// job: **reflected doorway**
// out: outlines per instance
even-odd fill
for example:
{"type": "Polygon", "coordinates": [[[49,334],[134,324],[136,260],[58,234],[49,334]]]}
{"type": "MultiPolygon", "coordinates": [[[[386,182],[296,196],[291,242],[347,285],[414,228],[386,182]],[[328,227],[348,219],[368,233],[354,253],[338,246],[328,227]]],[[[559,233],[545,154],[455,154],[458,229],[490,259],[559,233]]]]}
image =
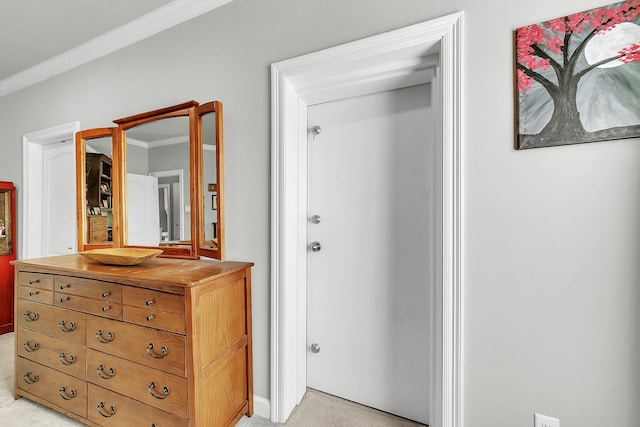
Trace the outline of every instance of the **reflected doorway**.
{"type": "Polygon", "coordinates": [[[149,175],[158,178],[158,195],[159,213],[160,241],[164,243],[169,242],[178,242],[185,239],[184,214],[184,204],[183,179],[183,170],[171,170],[150,172],[149,175]]]}

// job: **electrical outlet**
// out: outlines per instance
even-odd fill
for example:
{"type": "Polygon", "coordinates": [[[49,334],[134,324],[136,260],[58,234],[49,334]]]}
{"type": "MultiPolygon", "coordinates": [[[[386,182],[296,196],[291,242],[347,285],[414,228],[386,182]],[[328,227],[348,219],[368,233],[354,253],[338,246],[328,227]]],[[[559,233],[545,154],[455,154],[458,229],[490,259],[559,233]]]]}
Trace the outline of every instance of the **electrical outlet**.
{"type": "Polygon", "coordinates": [[[560,424],[559,419],[539,414],[535,413],[534,414],[534,427],[560,427],[560,424]]]}

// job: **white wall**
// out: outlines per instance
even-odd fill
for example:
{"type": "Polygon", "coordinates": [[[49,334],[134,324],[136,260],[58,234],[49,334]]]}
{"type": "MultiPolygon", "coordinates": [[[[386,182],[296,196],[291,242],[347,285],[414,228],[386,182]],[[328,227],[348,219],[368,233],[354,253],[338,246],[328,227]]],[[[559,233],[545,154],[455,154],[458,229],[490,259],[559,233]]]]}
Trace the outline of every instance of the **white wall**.
{"type": "Polygon", "coordinates": [[[640,418],[640,331],[638,326],[640,230],[637,224],[640,211],[640,145],[638,139],[516,152],[513,148],[512,31],[517,27],[602,5],[598,0],[538,0],[535,4],[500,0],[303,0],[236,0],[224,7],[104,58],[27,89],[0,99],[0,178],[22,185],[21,134],[76,120],[85,128],[111,125],[110,120],[194,99],[202,102],[218,98],[225,106],[225,167],[228,258],[254,261],[254,343],[255,393],[269,397],[269,213],[270,133],[269,64],[275,62],[461,10],[466,11],[466,85],[465,200],[465,296],[464,389],[466,426],[531,426],[533,411],[560,417],[563,426],[635,426],[640,418]]]}

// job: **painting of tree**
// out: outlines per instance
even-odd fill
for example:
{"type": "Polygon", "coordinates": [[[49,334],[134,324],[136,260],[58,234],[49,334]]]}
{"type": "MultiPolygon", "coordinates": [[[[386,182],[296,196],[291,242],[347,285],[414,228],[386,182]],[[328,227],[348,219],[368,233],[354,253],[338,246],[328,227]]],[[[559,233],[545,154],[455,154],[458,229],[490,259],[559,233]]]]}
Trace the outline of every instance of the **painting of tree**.
{"type": "Polygon", "coordinates": [[[636,137],[640,136],[640,0],[629,0],[607,6],[520,28],[515,31],[515,69],[517,134],[516,149],[533,148],[636,137]]]}

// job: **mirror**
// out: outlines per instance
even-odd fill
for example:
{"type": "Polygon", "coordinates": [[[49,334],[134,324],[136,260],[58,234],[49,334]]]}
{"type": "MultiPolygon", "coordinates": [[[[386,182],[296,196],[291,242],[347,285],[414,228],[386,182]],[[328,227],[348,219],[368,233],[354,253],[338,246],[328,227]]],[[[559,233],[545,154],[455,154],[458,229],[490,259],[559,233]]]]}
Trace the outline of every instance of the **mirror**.
{"type": "Polygon", "coordinates": [[[193,100],[185,103],[116,120],[117,128],[100,128],[78,132],[76,137],[77,205],[79,251],[102,247],[142,246],[162,249],[164,257],[197,258],[203,256],[220,259],[224,258],[224,190],[222,156],[222,103],[215,101],[200,105],[193,100]]]}
{"type": "Polygon", "coordinates": [[[15,187],[11,184],[5,182],[0,184],[0,255],[11,255],[13,251],[13,243],[12,239],[14,238],[12,211],[13,213],[14,193],[15,187]]]}
{"type": "Polygon", "coordinates": [[[144,123],[125,130],[126,160],[126,188],[127,214],[125,220],[127,232],[125,241],[127,245],[164,246],[189,245],[191,240],[190,199],[183,196],[189,193],[190,183],[190,154],[189,121],[188,116],[180,116],[144,123]]]}
{"type": "Polygon", "coordinates": [[[104,128],[81,131],[76,134],[76,146],[77,194],[78,246],[82,250],[104,247],[113,247],[117,226],[117,216],[115,212],[117,205],[117,175],[114,166],[114,149],[113,138],[114,128],[104,128]]]}
{"type": "Polygon", "coordinates": [[[194,229],[198,223],[199,210],[191,208],[198,200],[195,196],[196,182],[195,139],[198,124],[195,113],[198,103],[193,101],[186,103],[113,121],[118,125],[119,144],[122,150],[123,177],[122,188],[122,246],[161,247],[164,256],[198,258],[194,229]]]}
{"type": "Polygon", "coordinates": [[[202,105],[198,109],[199,126],[197,140],[199,155],[201,159],[201,186],[204,190],[202,197],[203,212],[200,218],[199,253],[212,258],[224,259],[224,202],[223,197],[224,193],[223,180],[223,162],[217,160],[223,157],[222,146],[222,104],[218,102],[213,102],[202,105]]]}

